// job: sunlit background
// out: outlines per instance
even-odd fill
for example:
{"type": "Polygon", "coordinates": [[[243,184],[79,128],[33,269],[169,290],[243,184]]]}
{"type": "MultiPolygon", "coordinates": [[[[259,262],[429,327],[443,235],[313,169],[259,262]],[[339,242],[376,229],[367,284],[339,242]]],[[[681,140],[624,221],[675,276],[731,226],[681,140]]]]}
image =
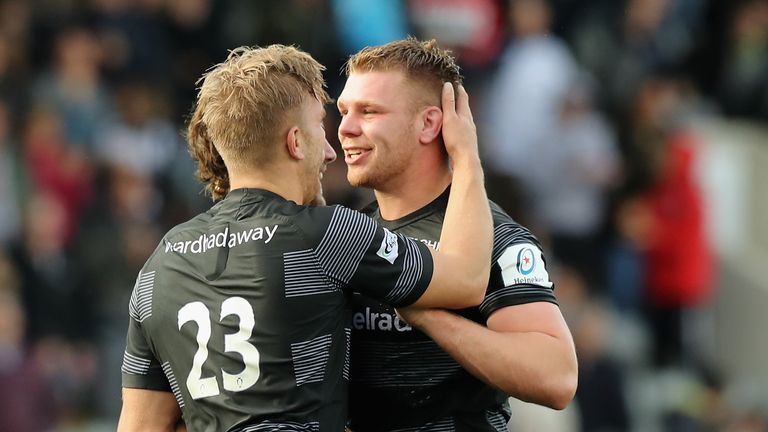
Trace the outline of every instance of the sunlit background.
{"type": "MultiPolygon", "coordinates": [[[[491,197],[541,238],[562,309],[575,338],[580,361],[580,386],[574,403],[562,413],[513,401],[513,431],[766,431],[768,425],[768,175],[768,0],[220,0],[0,0],[0,432],[114,430],[120,407],[120,374],[129,298],[137,272],[166,230],[211,205],[193,176],[194,167],[186,151],[182,132],[200,74],[238,45],[296,44],[326,65],[330,94],[337,97],[345,81],[339,70],[347,56],[363,47],[412,35],[435,39],[458,55],[470,91],[491,197]]],[[[347,186],[343,161],[335,162],[324,179],[328,201],[360,208],[373,195],[347,186]]],[[[329,106],[328,137],[338,150],[336,109],[329,106]]]]}

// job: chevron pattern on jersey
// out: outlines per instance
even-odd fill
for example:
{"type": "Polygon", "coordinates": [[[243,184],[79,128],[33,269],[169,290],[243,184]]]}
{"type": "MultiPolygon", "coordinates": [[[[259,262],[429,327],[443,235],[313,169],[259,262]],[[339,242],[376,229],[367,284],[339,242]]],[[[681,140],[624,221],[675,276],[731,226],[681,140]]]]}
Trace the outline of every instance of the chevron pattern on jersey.
{"type": "Polygon", "coordinates": [[[319,264],[313,251],[309,249],[299,251],[287,252],[283,254],[284,264],[285,292],[285,297],[296,297],[309,295],[324,294],[338,290],[330,285],[320,269],[319,264]]]}
{"type": "Polygon", "coordinates": [[[413,288],[420,279],[423,271],[423,258],[415,242],[410,240],[405,242],[406,248],[404,262],[403,271],[397,281],[395,287],[385,298],[386,303],[397,304],[411,292],[413,288]]]}
{"type": "Polygon", "coordinates": [[[453,375],[460,369],[460,365],[431,340],[426,341],[402,342],[368,341],[358,341],[358,347],[356,353],[355,380],[366,384],[384,387],[413,385],[420,386],[428,386],[436,384],[453,375]]]}
{"type": "Polygon", "coordinates": [[[136,375],[146,375],[149,369],[151,361],[150,359],[145,359],[131,354],[126,351],[125,350],[121,370],[124,373],[136,375]]]}
{"type": "Polygon", "coordinates": [[[140,272],[130,299],[129,306],[129,316],[140,323],[152,316],[152,293],[154,285],[155,271],[144,273],[140,272]]]}
{"type": "Polygon", "coordinates": [[[350,368],[350,359],[351,337],[351,328],[345,328],[345,359],[342,373],[344,379],[349,380],[350,376],[349,374],[350,368]]]}
{"type": "Polygon", "coordinates": [[[406,428],[393,430],[390,432],[451,432],[455,431],[454,423],[452,418],[446,418],[418,427],[406,428]]]}
{"type": "Polygon", "coordinates": [[[322,381],[325,374],[325,369],[329,358],[332,339],[332,334],[317,337],[308,341],[291,344],[291,349],[297,387],[298,386],[309,383],[322,381]]]}
{"type": "Polygon", "coordinates": [[[486,416],[488,423],[492,425],[497,432],[508,432],[507,421],[502,413],[498,412],[486,411],[486,416]]]}
{"type": "Polygon", "coordinates": [[[494,243],[492,255],[492,262],[497,262],[509,245],[519,243],[532,243],[538,246],[538,243],[535,239],[526,229],[521,226],[508,223],[502,223],[494,227],[494,243]]]}
{"type": "Polygon", "coordinates": [[[184,408],[185,404],[177,382],[174,374],[170,366],[169,362],[164,362],[161,366],[166,376],[171,387],[171,389],[178,403],[180,408],[184,408]]]}
{"type": "Polygon", "coordinates": [[[263,422],[257,425],[249,426],[238,430],[238,432],[319,432],[319,422],[300,423],[290,422],[284,422],[278,423],[267,421],[268,422],[263,422]]]}
{"type": "Polygon", "coordinates": [[[331,278],[331,282],[340,288],[346,285],[355,273],[366,250],[370,245],[375,233],[375,222],[363,214],[343,207],[336,207],[325,235],[316,248],[316,254],[321,266],[331,278]]]}

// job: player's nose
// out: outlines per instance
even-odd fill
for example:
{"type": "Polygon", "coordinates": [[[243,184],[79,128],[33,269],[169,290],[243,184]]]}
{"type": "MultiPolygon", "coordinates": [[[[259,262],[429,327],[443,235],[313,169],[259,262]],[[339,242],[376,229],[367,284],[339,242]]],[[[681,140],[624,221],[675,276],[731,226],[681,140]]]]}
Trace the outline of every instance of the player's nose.
{"type": "Polygon", "coordinates": [[[335,149],[332,147],[328,141],[326,141],[324,155],[324,159],[326,164],[328,164],[336,160],[337,156],[335,149]]]}
{"type": "Polygon", "coordinates": [[[340,123],[338,131],[339,139],[359,136],[361,133],[360,124],[357,118],[357,116],[351,113],[347,113],[349,114],[343,116],[340,123]]]}

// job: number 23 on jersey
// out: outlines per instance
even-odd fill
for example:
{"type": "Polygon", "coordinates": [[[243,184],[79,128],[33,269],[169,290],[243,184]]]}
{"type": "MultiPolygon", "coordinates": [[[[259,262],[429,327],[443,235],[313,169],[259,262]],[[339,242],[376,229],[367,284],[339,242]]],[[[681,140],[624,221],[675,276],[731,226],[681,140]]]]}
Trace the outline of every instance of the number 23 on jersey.
{"type": "MultiPolygon", "coordinates": [[[[219,321],[230,315],[236,315],[239,320],[239,330],[236,334],[224,334],[224,351],[238,353],[242,356],[244,367],[242,371],[236,374],[231,374],[221,369],[222,382],[224,390],[238,392],[248,389],[256,383],[260,375],[259,359],[260,355],[256,347],[249,342],[255,322],[253,309],[249,302],[241,297],[230,297],[222,302],[219,321]]],[[[208,357],[208,345],[211,335],[212,327],[209,309],[200,301],[186,303],[178,312],[178,323],[179,331],[187,322],[194,321],[197,325],[196,341],[198,345],[191,368],[186,379],[187,388],[192,398],[197,399],[214,396],[220,394],[219,384],[215,376],[202,378],[202,368],[208,357]]]]}

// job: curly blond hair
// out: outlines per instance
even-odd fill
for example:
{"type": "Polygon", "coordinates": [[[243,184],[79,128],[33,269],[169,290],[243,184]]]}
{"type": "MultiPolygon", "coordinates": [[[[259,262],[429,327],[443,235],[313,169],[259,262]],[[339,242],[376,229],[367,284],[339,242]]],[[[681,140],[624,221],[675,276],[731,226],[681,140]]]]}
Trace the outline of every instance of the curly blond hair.
{"type": "Polygon", "coordinates": [[[198,82],[200,86],[195,106],[187,127],[187,140],[190,153],[197,164],[196,176],[204,184],[208,193],[216,200],[223,198],[229,192],[230,186],[228,167],[256,169],[273,158],[277,150],[274,143],[286,130],[288,113],[299,107],[307,96],[312,96],[324,104],[330,102],[322,72],[325,68],[308,54],[292,46],[272,45],[264,48],[256,47],[240,47],[232,50],[225,61],[208,70],[198,82]]]}

